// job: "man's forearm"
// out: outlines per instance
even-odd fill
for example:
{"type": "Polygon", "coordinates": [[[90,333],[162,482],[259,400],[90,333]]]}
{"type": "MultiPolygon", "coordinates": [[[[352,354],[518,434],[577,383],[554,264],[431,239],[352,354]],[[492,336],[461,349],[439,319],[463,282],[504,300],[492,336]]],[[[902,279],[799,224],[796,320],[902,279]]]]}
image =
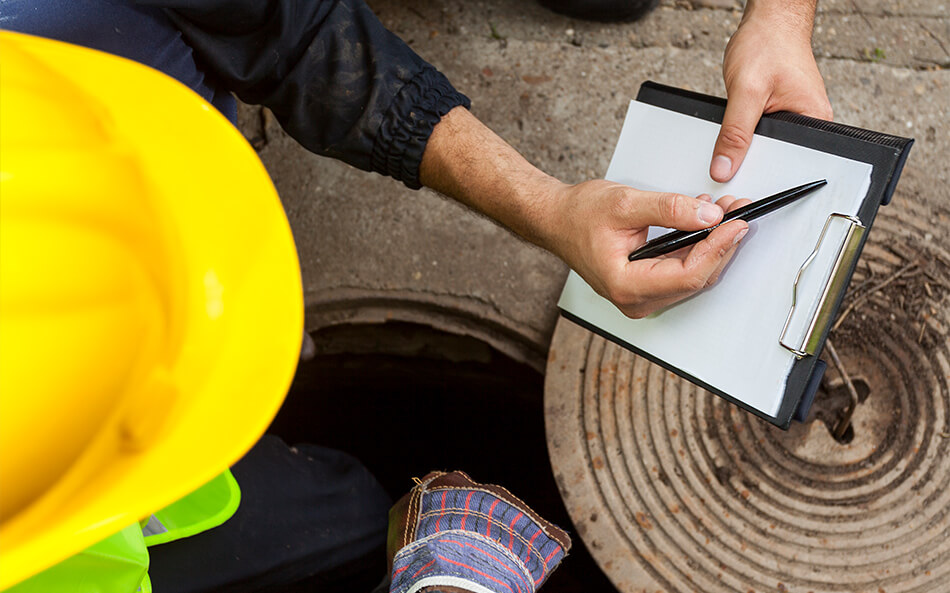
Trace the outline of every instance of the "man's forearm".
{"type": "Polygon", "coordinates": [[[423,184],[455,199],[496,220],[526,239],[548,249],[552,249],[549,227],[548,206],[554,194],[565,187],[563,183],[533,166],[512,147],[483,124],[465,108],[457,107],[444,116],[430,137],[420,165],[420,179],[423,184]]]}
{"type": "Polygon", "coordinates": [[[761,18],[766,19],[778,26],[799,34],[804,33],[810,38],[815,15],[817,0],[748,0],[743,13],[743,20],[754,18],[761,18]]]}
{"type": "Polygon", "coordinates": [[[457,107],[445,115],[435,127],[421,159],[420,178],[424,184],[462,202],[505,225],[524,238],[554,253],[585,279],[594,290],[614,303],[625,315],[641,318],[692,294],[715,281],[748,226],[740,220],[718,226],[706,240],[688,251],[665,258],[630,262],[627,255],[645,242],[650,225],[692,230],[710,227],[722,221],[723,207],[742,202],[729,199],[719,205],[712,204],[709,196],[694,198],[671,193],[647,192],[604,180],[592,180],[574,185],[565,184],[537,169],[466,110],[457,107]]]}

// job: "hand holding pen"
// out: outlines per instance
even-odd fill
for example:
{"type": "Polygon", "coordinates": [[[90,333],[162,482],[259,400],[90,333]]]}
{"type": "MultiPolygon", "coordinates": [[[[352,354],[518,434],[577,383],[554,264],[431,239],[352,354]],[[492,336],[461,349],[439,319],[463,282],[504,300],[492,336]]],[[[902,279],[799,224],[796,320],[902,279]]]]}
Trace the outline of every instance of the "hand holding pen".
{"type": "Polygon", "coordinates": [[[557,254],[599,294],[609,300],[627,317],[640,318],[688,297],[715,282],[748,228],[747,222],[736,220],[717,226],[708,238],[695,245],[664,257],[630,262],[628,255],[646,241],[649,227],[654,226],[690,230],[706,229],[719,223],[728,210],[740,207],[749,201],[726,196],[713,203],[709,195],[695,197],[666,192],[652,192],[605,180],[593,180],[574,185],[554,185],[555,193],[542,202],[545,207],[536,210],[540,227],[547,232],[536,240],[538,244],[557,254]]]}
{"type": "Polygon", "coordinates": [[[789,189],[748,204],[727,213],[719,224],[703,229],[691,231],[675,230],[648,241],[635,251],[629,255],[629,261],[634,261],[657,257],[697,243],[706,238],[718,226],[737,219],[748,222],[777,210],[804,197],[827,184],[827,180],[818,180],[789,189]]]}

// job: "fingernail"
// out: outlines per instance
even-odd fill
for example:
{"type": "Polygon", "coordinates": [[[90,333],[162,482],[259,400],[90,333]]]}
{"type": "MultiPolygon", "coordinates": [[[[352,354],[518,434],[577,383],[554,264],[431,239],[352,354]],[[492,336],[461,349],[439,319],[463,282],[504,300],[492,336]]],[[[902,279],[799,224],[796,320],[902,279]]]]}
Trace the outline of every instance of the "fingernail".
{"type": "Polygon", "coordinates": [[[748,232],[748,228],[741,230],[739,233],[738,232],[734,238],[733,245],[734,245],[740,242],[748,232]]]}
{"type": "Polygon", "coordinates": [[[732,162],[729,157],[722,155],[717,155],[712,161],[710,172],[712,177],[717,180],[723,180],[730,177],[732,169],[732,162]]]}
{"type": "Polygon", "coordinates": [[[722,214],[722,208],[716,205],[709,203],[702,203],[698,209],[698,215],[699,219],[703,224],[710,225],[718,221],[722,214]]]}

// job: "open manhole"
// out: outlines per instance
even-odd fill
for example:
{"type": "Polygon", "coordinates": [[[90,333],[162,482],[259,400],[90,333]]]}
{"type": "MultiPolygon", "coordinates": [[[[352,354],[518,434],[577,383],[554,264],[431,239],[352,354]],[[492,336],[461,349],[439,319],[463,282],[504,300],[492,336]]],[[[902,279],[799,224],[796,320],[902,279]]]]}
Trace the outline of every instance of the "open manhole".
{"type": "Polygon", "coordinates": [[[592,554],[621,592],[712,592],[950,592],[950,306],[950,215],[945,211],[925,215],[904,204],[901,209],[882,209],[830,338],[861,399],[853,415],[850,432],[834,439],[833,425],[850,400],[830,361],[828,378],[806,422],[784,432],[566,320],[558,322],[547,366],[545,410],[552,464],[569,513],[592,554]]]}
{"type": "MultiPolygon", "coordinates": [[[[548,463],[542,403],[543,375],[529,365],[515,361],[478,338],[446,332],[419,323],[392,322],[330,326],[313,333],[317,356],[300,366],[284,405],[268,431],[291,443],[309,442],[341,450],[357,457],[380,482],[394,501],[413,485],[411,477],[420,477],[434,469],[467,471],[477,481],[504,485],[548,519],[573,532],[548,463]]],[[[613,590],[609,582],[575,536],[576,549],[544,586],[549,593],[582,593],[613,590]]],[[[386,560],[381,554],[379,573],[367,576],[370,584],[362,589],[354,585],[353,591],[368,590],[382,577],[386,560]]]]}

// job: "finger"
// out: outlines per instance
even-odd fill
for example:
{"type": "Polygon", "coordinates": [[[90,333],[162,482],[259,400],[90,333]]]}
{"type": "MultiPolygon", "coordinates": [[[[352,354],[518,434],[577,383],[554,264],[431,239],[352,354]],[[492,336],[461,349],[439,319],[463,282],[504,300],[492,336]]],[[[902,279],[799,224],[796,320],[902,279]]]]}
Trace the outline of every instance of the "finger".
{"type": "Polygon", "coordinates": [[[717,200],[716,204],[722,208],[724,212],[728,213],[751,203],[751,200],[737,198],[731,195],[726,195],[717,200]]]}
{"type": "Polygon", "coordinates": [[[753,137],[754,130],[763,112],[767,99],[766,93],[751,89],[741,87],[729,93],[728,100],[721,127],[714,147],[710,170],[710,177],[718,182],[725,182],[731,179],[743,161],[753,137]]]}
{"type": "Polygon", "coordinates": [[[713,197],[709,194],[703,193],[705,194],[700,194],[696,199],[706,202],[713,202],[712,198],[713,197]]]}
{"type": "Polygon", "coordinates": [[[738,248],[738,244],[737,244],[727,252],[723,258],[721,263],[718,265],[716,270],[710,276],[707,282],[707,286],[711,286],[717,283],[721,274],[731,261],[738,248]]]}
{"type": "MultiPolygon", "coordinates": [[[[716,203],[727,213],[747,205],[751,203],[751,200],[745,199],[738,199],[734,196],[728,195],[720,198],[716,203]]],[[[693,247],[690,245],[669,253],[660,257],[676,257],[680,259],[685,259],[693,247]]],[[[696,199],[702,199],[701,195],[696,199]]]]}
{"type": "Polygon", "coordinates": [[[694,247],[684,263],[685,268],[696,266],[699,276],[705,276],[706,280],[705,286],[710,286],[718,280],[718,276],[733,256],[739,244],[748,232],[748,222],[740,220],[735,220],[720,226],[704,241],[694,247]],[[720,235],[715,231],[723,231],[720,235]]]}
{"type": "Polygon", "coordinates": [[[712,276],[733,246],[741,240],[748,228],[746,221],[736,220],[716,228],[707,238],[693,246],[685,259],[674,257],[646,259],[628,263],[625,268],[626,276],[625,286],[634,287],[629,294],[620,294],[611,299],[622,308],[642,307],[652,301],[661,302],[670,299],[680,299],[690,295],[707,286],[712,276]]]}
{"type": "Polygon", "coordinates": [[[738,199],[733,202],[728,207],[723,209],[730,212],[748,205],[752,203],[752,200],[741,198],[743,199],[738,199]]]}
{"type": "Polygon", "coordinates": [[[627,199],[625,205],[626,209],[625,216],[626,223],[635,229],[650,226],[659,226],[684,230],[699,230],[716,224],[722,219],[723,211],[720,206],[700,199],[672,193],[644,192],[636,192],[636,194],[627,199]]]}
{"type": "Polygon", "coordinates": [[[737,197],[730,195],[726,195],[719,198],[715,203],[722,208],[724,212],[729,212],[733,203],[737,201],[737,197]]]}
{"type": "Polygon", "coordinates": [[[721,274],[731,261],[739,247],[743,238],[745,237],[746,233],[740,231],[741,235],[738,241],[734,242],[733,246],[727,252],[722,259],[722,260],[717,268],[708,280],[707,285],[711,286],[717,282],[721,274]]]}
{"type": "Polygon", "coordinates": [[[621,312],[628,317],[635,319],[640,319],[653,314],[666,308],[690,296],[688,293],[674,297],[652,301],[634,306],[624,307],[620,307],[621,312]]]}

